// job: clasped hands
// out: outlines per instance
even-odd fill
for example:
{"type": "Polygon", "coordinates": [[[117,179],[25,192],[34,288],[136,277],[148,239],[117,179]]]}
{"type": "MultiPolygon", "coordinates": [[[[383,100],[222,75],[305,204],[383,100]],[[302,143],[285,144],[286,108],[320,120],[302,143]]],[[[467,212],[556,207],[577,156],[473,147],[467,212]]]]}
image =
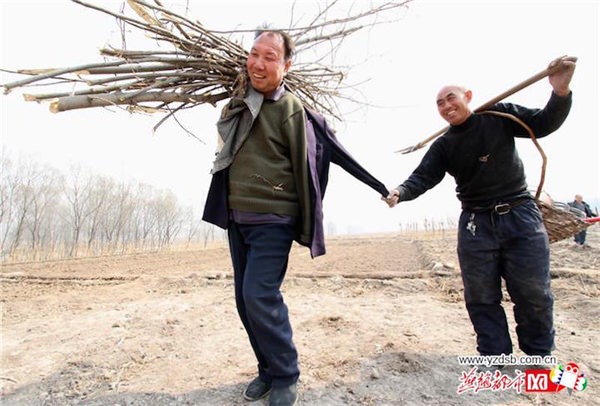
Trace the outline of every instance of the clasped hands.
{"type": "Polygon", "coordinates": [[[399,191],[396,189],[390,189],[387,197],[381,197],[381,200],[387,203],[388,207],[391,208],[395,207],[398,204],[399,200],[399,191]]]}

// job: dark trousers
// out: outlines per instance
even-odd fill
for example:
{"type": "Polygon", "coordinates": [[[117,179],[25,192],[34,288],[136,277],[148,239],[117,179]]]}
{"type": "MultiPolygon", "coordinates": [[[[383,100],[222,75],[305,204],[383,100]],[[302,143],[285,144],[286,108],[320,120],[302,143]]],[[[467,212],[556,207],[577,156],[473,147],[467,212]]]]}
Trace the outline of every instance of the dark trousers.
{"type": "Polygon", "coordinates": [[[477,349],[481,355],[509,354],[513,351],[505,313],[501,303],[502,298],[501,279],[503,277],[508,292],[514,305],[514,312],[519,348],[528,355],[549,355],[554,346],[553,309],[553,297],[550,286],[549,257],[549,243],[540,213],[534,201],[530,200],[514,208],[508,214],[498,214],[491,211],[476,213],[466,210],[461,213],[458,234],[458,254],[464,286],[464,296],[467,309],[477,335],[477,349]]]}
{"type": "Polygon", "coordinates": [[[587,230],[584,229],[579,233],[575,235],[574,240],[577,244],[582,245],[585,243],[586,238],[587,230]]]}
{"type": "Polygon", "coordinates": [[[296,233],[294,226],[282,224],[269,224],[247,225],[230,222],[228,230],[229,242],[234,271],[235,297],[238,314],[247,333],[251,345],[258,361],[258,373],[263,381],[272,383],[272,387],[284,387],[295,383],[299,376],[296,348],[292,339],[292,329],[289,321],[288,310],[280,290],[287,269],[289,252],[296,233]]]}

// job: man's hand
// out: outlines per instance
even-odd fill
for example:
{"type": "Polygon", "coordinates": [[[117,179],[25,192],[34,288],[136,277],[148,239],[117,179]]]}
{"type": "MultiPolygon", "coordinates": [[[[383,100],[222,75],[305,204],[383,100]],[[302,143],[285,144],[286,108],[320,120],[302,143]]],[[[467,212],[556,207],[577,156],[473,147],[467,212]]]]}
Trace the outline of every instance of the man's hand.
{"type": "Polygon", "coordinates": [[[557,66],[561,66],[556,71],[549,76],[549,81],[555,93],[560,96],[567,96],[570,92],[570,83],[576,67],[577,57],[569,56],[563,56],[554,60],[549,64],[548,68],[551,69],[557,66]]]}
{"type": "Polygon", "coordinates": [[[385,201],[388,205],[390,209],[391,208],[395,207],[398,203],[399,197],[399,191],[396,189],[391,189],[387,197],[381,197],[381,200],[385,201]]]}

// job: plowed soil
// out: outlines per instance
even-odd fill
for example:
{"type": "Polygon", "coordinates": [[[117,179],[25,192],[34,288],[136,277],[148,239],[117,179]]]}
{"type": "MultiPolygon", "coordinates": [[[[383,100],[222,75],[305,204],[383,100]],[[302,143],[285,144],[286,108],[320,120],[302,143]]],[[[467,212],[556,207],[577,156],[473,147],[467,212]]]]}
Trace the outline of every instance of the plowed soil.
{"type": "MultiPolygon", "coordinates": [[[[560,362],[578,362],[589,384],[583,392],[539,394],[475,387],[463,394],[457,393],[462,377],[471,367],[458,364],[457,355],[475,355],[475,337],[462,300],[462,285],[456,257],[454,232],[430,235],[393,234],[327,238],[327,255],[311,260],[307,248],[293,247],[284,290],[300,358],[299,405],[598,405],[600,397],[600,324],[600,230],[588,229],[589,247],[579,248],[571,240],[552,244],[552,273],[555,298],[556,356],[560,362]]],[[[3,265],[1,270],[2,348],[0,385],[4,405],[243,405],[242,390],[255,374],[256,362],[235,309],[231,265],[225,242],[211,246],[142,254],[46,262],[3,265]]],[[[505,295],[505,305],[514,340],[516,344],[510,299],[505,295]]],[[[514,379],[519,372],[506,367],[501,373],[514,379]]],[[[265,399],[253,404],[268,404],[265,399]]]]}

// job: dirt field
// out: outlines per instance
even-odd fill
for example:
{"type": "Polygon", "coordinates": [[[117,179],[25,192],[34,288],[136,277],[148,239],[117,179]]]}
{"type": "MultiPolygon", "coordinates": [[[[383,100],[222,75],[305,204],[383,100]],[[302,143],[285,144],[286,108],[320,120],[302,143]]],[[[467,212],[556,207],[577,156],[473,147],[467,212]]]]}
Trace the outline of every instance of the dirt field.
{"type": "MultiPolygon", "coordinates": [[[[454,232],[436,236],[380,235],[328,239],[328,255],[312,261],[306,248],[294,247],[284,288],[300,358],[299,404],[304,405],[600,405],[600,352],[598,348],[600,309],[600,226],[590,227],[588,241],[592,248],[581,248],[566,240],[552,245],[552,273],[555,298],[556,354],[560,362],[577,361],[589,380],[584,392],[541,394],[518,393],[514,389],[457,393],[462,374],[471,368],[457,364],[456,355],[475,355],[475,337],[462,300],[462,287],[456,258],[454,232]]],[[[3,405],[244,405],[240,392],[255,375],[255,362],[234,306],[230,261],[227,248],[223,245],[208,248],[126,256],[8,265],[2,266],[2,361],[0,379],[3,405]]],[[[510,303],[505,302],[515,341],[510,303]]],[[[505,368],[503,375],[516,378],[517,371],[505,368]]]]}

